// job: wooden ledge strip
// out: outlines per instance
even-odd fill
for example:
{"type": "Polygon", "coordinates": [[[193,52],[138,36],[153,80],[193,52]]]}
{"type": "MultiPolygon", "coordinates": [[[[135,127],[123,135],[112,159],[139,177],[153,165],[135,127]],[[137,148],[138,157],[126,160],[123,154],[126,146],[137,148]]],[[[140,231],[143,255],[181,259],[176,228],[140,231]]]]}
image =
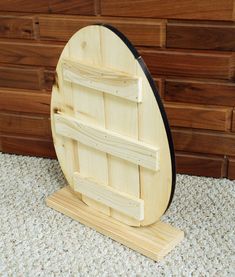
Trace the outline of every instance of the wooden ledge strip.
{"type": "Polygon", "coordinates": [[[115,189],[109,186],[102,184],[100,184],[88,178],[84,178],[76,171],[73,176],[74,180],[74,187],[75,191],[79,192],[88,197],[92,199],[108,206],[122,213],[138,220],[144,220],[144,202],[143,200],[129,195],[125,193],[122,193],[115,189]]]}
{"type": "Polygon", "coordinates": [[[142,81],[140,77],[134,76],[118,71],[112,69],[85,64],[77,61],[75,62],[71,60],[67,59],[62,59],[62,69],[63,79],[70,82],[87,87],[110,94],[132,101],[139,103],[142,101],[142,81]]]}
{"type": "Polygon", "coordinates": [[[55,130],[57,134],[74,139],[81,143],[96,149],[110,154],[131,162],[153,170],[159,170],[159,150],[140,141],[126,137],[101,127],[95,126],[90,125],[72,117],[66,115],[62,113],[54,114],[55,130]]]}

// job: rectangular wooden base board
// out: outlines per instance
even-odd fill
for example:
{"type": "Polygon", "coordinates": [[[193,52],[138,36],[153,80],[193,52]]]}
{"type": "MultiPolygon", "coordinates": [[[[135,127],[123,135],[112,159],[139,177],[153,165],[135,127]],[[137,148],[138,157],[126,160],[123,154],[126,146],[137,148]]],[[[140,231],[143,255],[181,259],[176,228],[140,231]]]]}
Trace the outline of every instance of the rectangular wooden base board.
{"type": "Polygon", "coordinates": [[[156,261],[161,259],[168,253],[184,238],[184,232],[170,225],[160,221],[152,225],[145,227],[130,227],[118,221],[91,208],[78,199],[76,195],[68,185],[53,194],[46,199],[46,202],[48,206],[78,221],[83,224],[88,226],[105,235],[156,261]]]}

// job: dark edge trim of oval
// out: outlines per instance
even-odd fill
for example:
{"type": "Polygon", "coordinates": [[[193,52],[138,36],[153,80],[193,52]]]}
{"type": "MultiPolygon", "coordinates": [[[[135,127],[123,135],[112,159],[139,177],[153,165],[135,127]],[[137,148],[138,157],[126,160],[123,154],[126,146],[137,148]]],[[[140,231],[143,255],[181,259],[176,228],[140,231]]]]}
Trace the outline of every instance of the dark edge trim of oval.
{"type": "Polygon", "coordinates": [[[171,132],[169,124],[165,110],[157,89],[156,87],[153,79],[143,59],[137,50],[124,34],[119,31],[119,30],[112,26],[107,24],[98,23],[93,25],[98,25],[103,26],[109,29],[115,33],[126,45],[132,53],[139,63],[147,78],[153,92],[161,113],[167,135],[170,152],[172,169],[172,181],[171,192],[168,204],[166,209],[164,213],[167,211],[173,199],[174,193],[175,192],[176,174],[175,155],[173,141],[171,132]]]}

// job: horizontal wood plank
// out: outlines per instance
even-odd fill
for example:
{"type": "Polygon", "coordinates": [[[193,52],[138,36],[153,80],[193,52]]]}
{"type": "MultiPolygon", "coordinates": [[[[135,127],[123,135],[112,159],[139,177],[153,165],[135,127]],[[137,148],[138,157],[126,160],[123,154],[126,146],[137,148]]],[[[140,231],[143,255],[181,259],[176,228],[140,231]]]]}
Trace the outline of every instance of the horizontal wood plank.
{"type": "Polygon", "coordinates": [[[173,79],[167,78],[165,81],[165,92],[164,96],[165,100],[169,101],[190,103],[194,103],[210,105],[219,105],[234,106],[235,100],[235,83],[208,81],[199,81],[183,79],[173,79]]]}
{"type": "Polygon", "coordinates": [[[87,1],[79,0],[66,0],[68,1],[60,0],[45,0],[41,1],[23,0],[5,0],[0,2],[0,11],[22,12],[39,13],[55,13],[72,14],[76,14],[91,15],[95,14],[94,1],[95,0],[85,0],[87,1]]]}
{"type": "Polygon", "coordinates": [[[233,110],[232,121],[232,132],[235,132],[235,109],[233,110]]]}
{"type": "Polygon", "coordinates": [[[186,103],[173,103],[165,102],[164,104],[170,124],[171,126],[182,127],[194,128],[215,130],[222,131],[227,131],[231,129],[232,108],[226,107],[211,106],[201,105],[194,105],[186,103]]]}
{"type": "Polygon", "coordinates": [[[61,113],[59,114],[54,114],[55,129],[56,133],[76,140],[83,144],[118,157],[131,162],[153,170],[159,170],[159,159],[158,154],[159,150],[142,142],[123,136],[119,134],[103,128],[87,124],[83,122],[61,113]]]}
{"type": "Polygon", "coordinates": [[[174,128],[173,127],[172,132],[175,149],[179,151],[183,151],[196,153],[200,153],[224,155],[235,155],[235,134],[233,133],[214,132],[184,129],[174,128]]]}
{"type": "Polygon", "coordinates": [[[56,156],[52,139],[49,139],[51,140],[41,138],[24,136],[18,136],[0,135],[0,151],[4,152],[5,153],[11,153],[25,155],[43,157],[55,158],[56,156]]]}
{"type": "Polygon", "coordinates": [[[231,63],[233,58],[231,53],[209,53],[197,51],[191,51],[181,50],[174,51],[170,50],[166,51],[160,50],[154,50],[140,49],[140,53],[144,59],[150,71],[154,75],[168,75],[189,77],[221,79],[228,79],[232,78],[232,74],[231,63]]]}
{"type": "Polygon", "coordinates": [[[39,17],[40,39],[47,40],[66,41],[76,32],[80,29],[88,25],[99,23],[109,24],[115,27],[126,35],[133,44],[143,46],[163,46],[163,39],[162,37],[164,29],[165,22],[162,20],[148,20],[140,21],[139,19],[125,18],[98,17],[86,17],[64,16],[53,15],[47,16],[43,15],[39,17]]]}
{"type": "Polygon", "coordinates": [[[226,170],[227,164],[226,159],[222,156],[216,156],[202,155],[187,153],[180,152],[176,152],[176,161],[177,173],[201,176],[213,177],[217,178],[226,177],[226,170]]]}
{"type": "Polygon", "coordinates": [[[235,180],[235,158],[229,158],[228,169],[228,178],[230,179],[235,180]]]}
{"type": "Polygon", "coordinates": [[[54,83],[55,79],[55,69],[45,69],[44,72],[44,89],[51,92],[52,91],[52,87],[54,83]]]}
{"type": "Polygon", "coordinates": [[[70,82],[87,87],[125,99],[131,101],[138,103],[142,101],[142,80],[137,76],[133,76],[129,74],[112,69],[103,67],[93,66],[95,65],[85,64],[80,62],[67,59],[62,59],[62,71],[63,79],[70,82]]]}
{"type": "Polygon", "coordinates": [[[138,220],[144,220],[144,202],[143,200],[124,193],[116,189],[106,185],[95,182],[95,180],[81,176],[79,173],[75,172],[73,176],[74,178],[74,187],[75,191],[79,192],[88,197],[105,205],[118,211],[122,213],[138,220]]]}
{"type": "Polygon", "coordinates": [[[235,36],[235,23],[226,24],[222,24],[216,23],[212,24],[196,22],[191,23],[189,22],[185,23],[171,22],[167,24],[166,41],[166,46],[169,48],[199,49],[231,51],[235,51],[235,40],[233,39],[235,36]]]}
{"type": "Polygon", "coordinates": [[[25,89],[33,89],[38,90],[42,88],[43,86],[44,81],[43,72],[42,68],[38,67],[17,66],[11,65],[5,65],[1,64],[0,67],[0,87],[22,88],[25,89]]]}
{"type": "Polygon", "coordinates": [[[112,0],[101,0],[101,15],[124,16],[149,17],[161,18],[190,19],[197,19],[220,20],[233,20],[233,0],[212,0],[208,1],[200,0],[177,0],[177,3],[174,3],[170,0],[118,0],[120,1],[112,0]]]}
{"type": "Polygon", "coordinates": [[[26,16],[3,15],[2,15],[0,15],[0,37],[3,38],[16,38],[31,39],[35,39],[35,34],[34,29],[35,31],[34,24],[34,17],[26,16]]]}
{"type": "Polygon", "coordinates": [[[51,138],[51,133],[50,122],[48,118],[48,117],[39,116],[35,115],[30,115],[17,113],[13,113],[1,112],[0,115],[0,130],[2,134],[11,135],[29,135],[37,137],[46,138],[51,138]]]}
{"type": "Polygon", "coordinates": [[[3,111],[21,112],[26,113],[30,113],[45,114],[49,115],[50,113],[50,101],[51,97],[50,94],[39,91],[22,90],[16,89],[12,89],[0,88],[0,110],[3,111]]]}
{"type": "Polygon", "coordinates": [[[54,44],[44,42],[44,43],[24,41],[22,40],[8,40],[0,39],[0,58],[1,62],[22,65],[27,65],[52,66],[56,66],[59,57],[62,51],[64,44],[52,43],[54,44]]]}

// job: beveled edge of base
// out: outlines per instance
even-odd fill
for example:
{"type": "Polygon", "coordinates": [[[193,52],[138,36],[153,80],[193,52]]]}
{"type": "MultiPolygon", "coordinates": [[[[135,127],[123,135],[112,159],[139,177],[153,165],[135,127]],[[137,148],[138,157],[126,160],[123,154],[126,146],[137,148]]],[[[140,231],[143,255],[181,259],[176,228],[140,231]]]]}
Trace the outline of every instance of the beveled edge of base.
{"type": "Polygon", "coordinates": [[[166,223],[160,221],[149,226],[139,227],[134,227],[128,226],[111,217],[103,214],[95,210],[88,206],[80,200],[69,186],[66,186],[47,197],[46,204],[57,211],[91,228],[136,251],[156,261],[160,260],[181,242],[184,236],[184,232],[166,223]]]}

